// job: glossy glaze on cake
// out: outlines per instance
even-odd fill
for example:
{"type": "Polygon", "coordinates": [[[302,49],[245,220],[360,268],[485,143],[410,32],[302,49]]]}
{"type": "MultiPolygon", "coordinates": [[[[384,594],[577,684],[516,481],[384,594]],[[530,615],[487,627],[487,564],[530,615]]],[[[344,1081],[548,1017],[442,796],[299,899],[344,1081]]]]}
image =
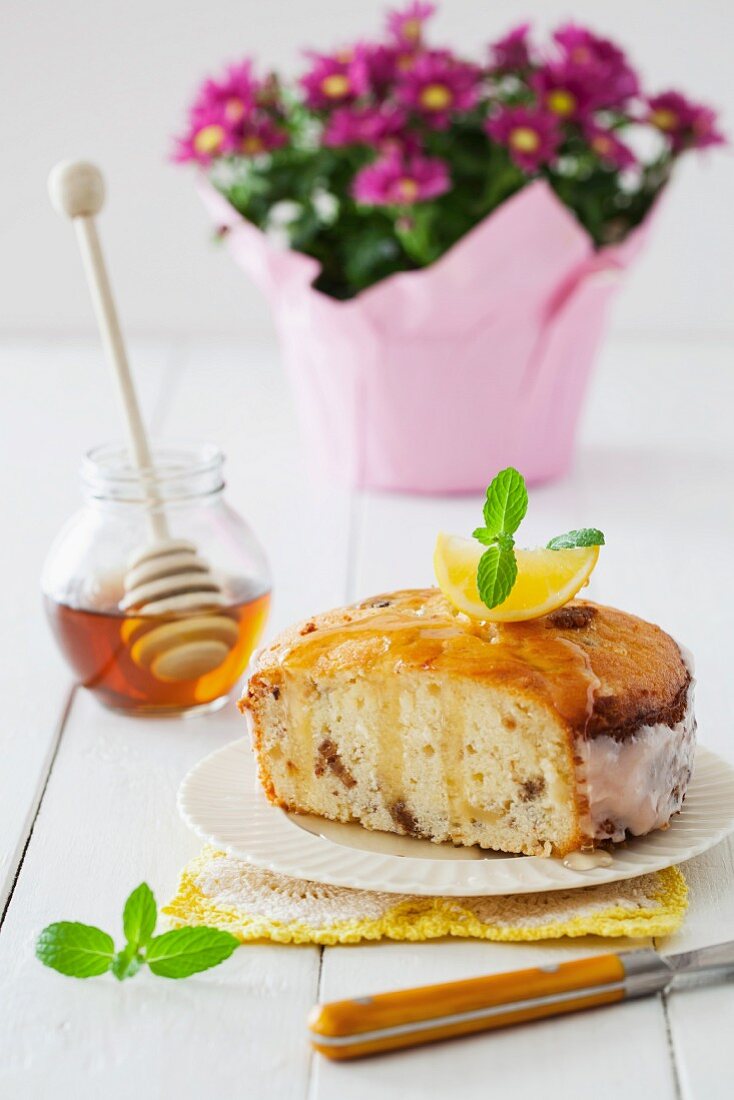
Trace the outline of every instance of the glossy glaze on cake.
{"type": "Polygon", "coordinates": [[[527,854],[564,854],[592,842],[663,827],[681,805],[690,773],[694,738],[691,674],[675,642],[659,628],[625,613],[579,600],[541,619],[511,624],[479,623],[455,612],[436,588],[386,594],[315,618],[288,630],[260,655],[241,705],[250,715],[261,781],[269,799],[283,806],[373,828],[527,854]]]}

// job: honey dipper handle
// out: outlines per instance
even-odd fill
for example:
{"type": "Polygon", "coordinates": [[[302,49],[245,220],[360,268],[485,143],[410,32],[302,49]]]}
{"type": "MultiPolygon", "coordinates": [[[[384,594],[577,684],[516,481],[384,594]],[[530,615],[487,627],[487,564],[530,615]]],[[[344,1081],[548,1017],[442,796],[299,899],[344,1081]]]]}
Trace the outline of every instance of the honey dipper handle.
{"type": "MultiPolygon", "coordinates": [[[[150,448],[131,373],[110,283],[94,218],[103,206],[105,190],[102,174],[95,165],[82,161],[63,161],[53,169],[49,178],[49,191],[53,208],[72,219],[75,228],[104,350],[115,377],[132,460],[140,471],[150,470],[152,464],[150,448]]],[[[159,511],[151,510],[149,514],[151,533],[156,540],[169,538],[165,516],[159,511]]],[[[155,500],[153,489],[149,487],[151,502],[155,500]]]]}

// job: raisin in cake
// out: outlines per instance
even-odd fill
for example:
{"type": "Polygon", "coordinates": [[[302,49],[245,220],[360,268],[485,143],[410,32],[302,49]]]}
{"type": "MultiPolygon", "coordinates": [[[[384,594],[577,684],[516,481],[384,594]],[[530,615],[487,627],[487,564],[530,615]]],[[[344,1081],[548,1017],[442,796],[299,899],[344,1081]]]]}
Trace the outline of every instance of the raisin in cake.
{"type": "Polygon", "coordinates": [[[615,840],[665,827],[682,803],[691,770],[695,737],[690,668],[675,641],[658,627],[612,608],[577,600],[539,620],[502,624],[476,622],[455,611],[436,588],[392,593],[316,617],[285,632],[260,654],[240,705],[249,715],[261,783],[270,800],[284,808],[381,830],[514,853],[562,855],[596,841],[615,840]]]}

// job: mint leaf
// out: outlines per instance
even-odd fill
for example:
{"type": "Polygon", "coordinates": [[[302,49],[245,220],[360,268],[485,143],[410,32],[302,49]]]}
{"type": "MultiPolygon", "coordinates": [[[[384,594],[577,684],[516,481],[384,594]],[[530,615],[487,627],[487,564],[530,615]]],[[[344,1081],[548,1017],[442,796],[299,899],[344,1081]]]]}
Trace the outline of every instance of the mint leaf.
{"type": "Polygon", "coordinates": [[[135,950],[146,945],[152,936],[156,926],[157,910],[155,899],[153,893],[148,885],[144,881],[128,897],[124,907],[123,916],[123,929],[128,944],[135,950]]]}
{"type": "Polygon", "coordinates": [[[599,530],[594,528],[582,528],[584,529],[573,530],[550,540],[547,544],[546,549],[557,550],[571,548],[606,545],[603,533],[599,530]]]}
{"type": "MultiPolygon", "coordinates": [[[[485,526],[476,528],[471,536],[487,548],[479,560],[477,571],[477,587],[481,600],[490,610],[504,602],[510,594],[517,578],[518,570],[513,537],[528,509],[528,496],[524,478],[514,467],[508,467],[498,473],[487,488],[484,515],[485,526]]],[[[558,536],[547,543],[548,550],[605,545],[603,532],[593,528],[583,528],[558,536]]]]}
{"type": "Polygon", "coordinates": [[[524,479],[520,473],[511,466],[498,473],[488,487],[484,509],[484,516],[487,534],[492,537],[500,533],[514,534],[526,513],[528,505],[528,495],[524,479]]]}
{"type": "Polygon", "coordinates": [[[484,545],[488,546],[494,544],[497,538],[497,534],[493,534],[485,527],[475,528],[472,534],[472,537],[484,545]]]}
{"type": "Polygon", "coordinates": [[[510,545],[501,546],[497,543],[489,547],[480,559],[477,574],[477,585],[480,597],[485,605],[490,609],[496,607],[509,596],[517,576],[517,565],[511,538],[510,545]]]}
{"type": "Polygon", "coordinates": [[[111,968],[114,954],[114,943],[109,935],[96,927],[76,922],[63,922],[53,923],[42,930],[36,944],[36,956],[43,964],[69,976],[83,978],[101,975],[111,968]]]}
{"type": "Polygon", "coordinates": [[[115,954],[112,962],[111,969],[114,976],[120,981],[133,976],[138,972],[143,961],[135,948],[129,943],[125,948],[115,954]]]}
{"type": "Polygon", "coordinates": [[[499,533],[496,538],[495,541],[501,550],[512,550],[514,547],[514,539],[512,535],[505,533],[499,533]]]}
{"type": "Polygon", "coordinates": [[[217,965],[229,957],[239,945],[239,940],[228,932],[210,927],[184,927],[163,934],[153,938],[148,944],[146,951],[146,961],[152,972],[160,976],[171,978],[183,978],[217,965]]]}

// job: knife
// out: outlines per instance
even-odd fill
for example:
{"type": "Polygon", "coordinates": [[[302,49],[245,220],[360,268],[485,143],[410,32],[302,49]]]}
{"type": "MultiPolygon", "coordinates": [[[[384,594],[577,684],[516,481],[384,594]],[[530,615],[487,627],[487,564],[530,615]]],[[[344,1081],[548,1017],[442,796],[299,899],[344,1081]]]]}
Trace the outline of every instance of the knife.
{"type": "Polygon", "coordinates": [[[333,1060],[345,1060],[414,1046],[686,987],[734,976],[734,941],[661,957],[655,950],[643,949],[523,970],[316,1005],[307,1019],[312,1048],[333,1060]]]}

